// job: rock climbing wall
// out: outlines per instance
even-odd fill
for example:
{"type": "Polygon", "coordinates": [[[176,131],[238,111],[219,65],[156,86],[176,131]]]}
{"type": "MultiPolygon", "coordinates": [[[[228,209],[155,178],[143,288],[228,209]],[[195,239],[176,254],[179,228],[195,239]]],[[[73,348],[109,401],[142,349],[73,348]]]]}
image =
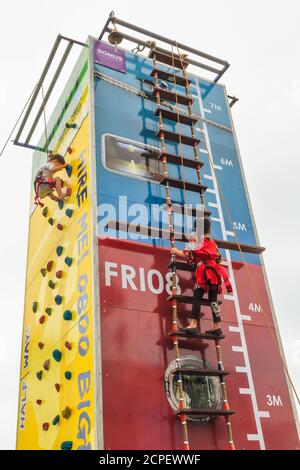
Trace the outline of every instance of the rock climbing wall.
{"type": "MultiPolygon", "coordinates": [[[[63,207],[48,198],[44,199],[45,207],[34,207],[30,217],[24,319],[20,380],[17,449],[78,449],[93,448],[95,444],[94,401],[93,298],[93,250],[91,210],[91,159],[89,143],[89,123],[86,54],[70,79],[70,86],[63,96],[68,98],[68,110],[61,99],[59,107],[65,110],[64,117],[59,108],[61,121],[51,147],[62,154],[68,164],[68,171],[63,171],[58,174],[72,190],[72,196],[65,200],[63,207]],[[78,70],[83,74],[80,86],[78,80],[78,70]],[[78,87],[75,91],[73,83],[78,87]]],[[[37,166],[36,159],[33,166],[37,166]]]]}

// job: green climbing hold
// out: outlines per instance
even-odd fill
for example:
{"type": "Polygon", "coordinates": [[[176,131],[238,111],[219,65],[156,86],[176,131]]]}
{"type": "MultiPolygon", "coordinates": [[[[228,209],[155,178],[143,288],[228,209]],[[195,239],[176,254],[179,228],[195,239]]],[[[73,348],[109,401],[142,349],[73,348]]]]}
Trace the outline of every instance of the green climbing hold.
{"type": "Polygon", "coordinates": [[[66,376],[64,377],[68,380],[71,380],[72,376],[72,375],[71,371],[66,371],[64,375],[66,376]]]}
{"type": "Polygon", "coordinates": [[[36,375],[37,379],[40,380],[42,379],[43,371],[41,370],[37,372],[36,375]]]}
{"type": "Polygon", "coordinates": [[[33,312],[36,313],[38,308],[38,302],[34,301],[36,302],[33,302],[32,309],[33,312]]]}
{"type": "Polygon", "coordinates": [[[66,407],[62,412],[62,417],[66,419],[69,419],[71,415],[71,410],[67,405],[66,407]]]}
{"type": "Polygon", "coordinates": [[[43,212],[42,210],[42,215],[45,217],[49,216],[48,215],[48,207],[44,207],[43,212]]]}
{"type": "Polygon", "coordinates": [[[63,209],[64,205],[64,201],[63,200],[59,200],[58,203],[58,205],[59,209],[63,209]]]}
{"type": "Polygon", "coordinates": [[[66,320],[67,321],[72,320],[72,312],[70,310],[66,310],[63,315],[64,320],[66,320]]]}
{"type": "Polygon", "coordinates": [[[43,277],[45,277],[47,272],[45,268],[42,268],[40,271],[43,277]]]}
{"type": "Polygon", "coordinates": [[[60,362],[61,358],[62,358],[62,354],[60,350],[56,349],[52,352],[52,355],[55,360],[55,361],[60,362]]]}
{"type": "Polygon", "coordinates": [[[56,252],[58,256],[62,256],[61,255],[63,251],[63,246],[59,246],[56,248],[56,252]]]}
{"type": "Polygon", "coordinates": [[[73,168],[72,167],[69,163],[66,167],[66,170],[68,177],[71,177],[73,168]]]}
{"type": "Polygon", "coordinates": [[[51,226],[54,225],[54,220],[51,216],[48,220],[48,222],[51,226]]]}
{"type": "Polygon", "coordinates": [[[52,308],[48,307],[45,309],[45,311],[50,317],[52,313],[52,308]]]}
{"type": "Polygon", "coordinates": [[[48,283],[48,286],[52,289],[56,288],[55,287],[55,284],[51,279],[48,283]]]}
{"type": "Polygon", "coordinates": [[[61,416],[57,415],[53,418],[52,423],[54,425],[55,425],[59,423],[60,417],[61,416]]]}
{"type": "Polygon", "coordinates": [[[70,257],[66,257],[65,259],[65,263],[70,267],[72,265],[73,259],[70,257]]]}
{"type": "Polygon", "coordinates": [[[56,295],[55,300],[55,301],[57,305],[61,305],[62,301],[62,296],[60,295],[56,295]]]}
{"type": "Polygon", "coordinates": [[[61,450],[71,450],[73,445],[73,442],[71,441],[65,441],[61,443],[61,450]]]}
{"type": "Polygon", "coordinates": [[[67,217],[71,218],[73,214],[73,210],[69,208],[65,211],[67,217]]]}

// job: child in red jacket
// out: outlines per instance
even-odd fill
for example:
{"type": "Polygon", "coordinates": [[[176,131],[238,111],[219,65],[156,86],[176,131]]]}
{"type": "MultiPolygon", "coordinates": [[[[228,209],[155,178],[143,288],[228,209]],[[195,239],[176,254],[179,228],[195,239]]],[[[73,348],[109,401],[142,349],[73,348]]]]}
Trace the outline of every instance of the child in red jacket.
{"type": "Polygon", "coordinates": [[[188,260],[196,265],[196,269],[195,273],[196,279],[193,301],[191,320],[189,324],[186,328],[182,328],[182,331],[191,334],[197,334],[197,326],[200,315],[200,303],[205,293],[208,293],[208,298],[211,307],[214,325],[213,329],[205,331],[219,337],[222,333],[220,326],[221,317],[220,316],[220,309],[217,300],[218,294],[222,292],[221,282],[224,281],[228,293],[232,292],[232,288],[226,271],[224,267],[220,265],[221,256],[219,252],[216,244],[210,237],[210,222],[208,218],[204,218],[204,233],[199,243],[196,237],[188,243],[183,251],[176,248],[172,248],[171,253],[180,256],[185,256],[188,260]]]}

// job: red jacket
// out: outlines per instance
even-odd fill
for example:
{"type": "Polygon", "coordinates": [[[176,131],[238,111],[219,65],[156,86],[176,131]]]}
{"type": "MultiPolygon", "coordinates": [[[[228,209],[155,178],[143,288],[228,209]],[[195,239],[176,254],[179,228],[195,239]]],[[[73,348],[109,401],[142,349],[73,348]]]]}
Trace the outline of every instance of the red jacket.
{"type": "Polygon", "coordinates": [[[184,252],[189,254],[192,262],[196,264],[196,282],[197,286],[203,288],[207,292],[210,285],[218,286],[218,293],[222,293],[222,289],[221,285],[223,280],[228,293],[232,293],[232,287],[225,268],[216,261],[219,257],[218,248],[214,241],[207,237],[202,237],[200,244],[193,240],[186,246],[184,252]]]}

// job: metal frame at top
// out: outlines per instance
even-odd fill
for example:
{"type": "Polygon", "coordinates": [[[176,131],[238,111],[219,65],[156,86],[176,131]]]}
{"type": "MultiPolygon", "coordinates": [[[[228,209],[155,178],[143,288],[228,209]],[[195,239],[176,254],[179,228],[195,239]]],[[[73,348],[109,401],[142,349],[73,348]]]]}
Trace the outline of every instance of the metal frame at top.
{"type": "MultiPolygon", "coordinates": [[[[122,26],[128,30],[134,31],[144,35],[153,40],[154,39],[169,45],[174,46],[184,52],[191,53],[208,61],[208,63],[203,63],[187,57],[184,60],[185,62],[215,74],[213,81],[217,83],[231,65],[228,62],[224,60],[203,52],[181,43],[145,29],[122,20],[116,17],[112,10],[99,36],[99,40],[103,39],[105,33],[110,33],[116,29],[116,25],[122,26]],[[109,28],[111,23],[114,28],[109,28]]],[[[153,41],[146,40],[128,35],[127,32],[119,31],[122,37],[127,40],[145,48],[152,48],[153,41]]],[[[170,56],[170,51],[160,47],[155,46],[155,50],[170,56]]]]}

